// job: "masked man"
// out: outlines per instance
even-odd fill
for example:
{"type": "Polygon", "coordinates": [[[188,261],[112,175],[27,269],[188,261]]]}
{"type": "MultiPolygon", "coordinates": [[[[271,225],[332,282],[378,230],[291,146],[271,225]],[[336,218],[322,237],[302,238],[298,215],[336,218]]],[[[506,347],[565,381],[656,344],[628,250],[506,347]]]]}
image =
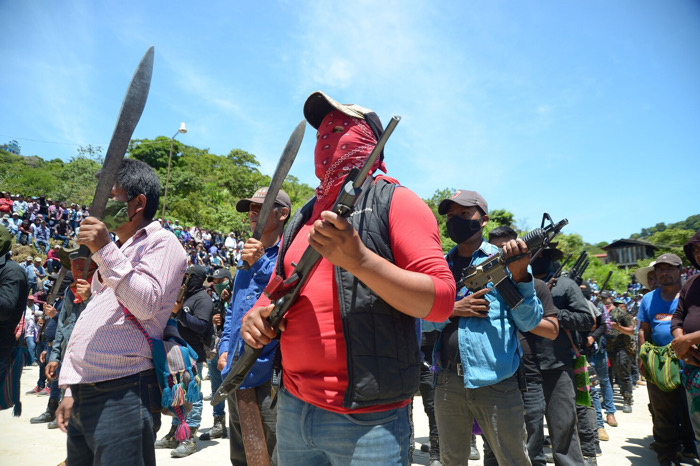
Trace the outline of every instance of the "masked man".
{"type": "MultiPolygon", "coordinates": [[[[468,463],[470,448],[465,448],[465,441],[471,438],[473,419],[477,421],[499,464],[531,465],[526,446],[527,435],[524,417],[524,409],[517,372],[520,362],[518,331],[526,332],[535,328],[543,317],[543,308],[535,293],[533,278],[528,269],[529,257],[527,246],[522,239],[506,241],[503,245],[505,257],[523,256],[508,264],[509,278],[525,300],[517,308],[511,309],[496,289],[488,288],[472,293],[465,288],[459,289],[450,324],[443,330],[439,351],[440,361],[443,369],[438,375],[435,399],[435,410],[440,438],[441,458],[444,465],[463,465],[468,463]]],[[[446,258],[454,278],[459,281],[464,269],[484,262],[489,256],[499,253],[499,249],[483,239],[482,233],[489,220],[487,203],[481,195],[474,191],[459,190],[439,204],[438,213],[447,217],[447,230],[450,237],[457,245],[447,254],[446,258]]]]}
{"type": "MultiPolygon", "coordinates": [[[[436,221],[427,205],[413,193],[386,176],[368,176],[351,215],[347,219],[330,211],[350,169],[364,164],[383,131],[379,119],[374,112],[356,105],[340,104],[318,91],[307,99],[303,110],[307,121],[318,130],[315,152],[315,172],[320,181],[315,197],[296,213],[286,228],[274,274],[282,279],[290,276],[308,245],[323,257],[286,316],[286,326],[280,340],[284,388],[279,391],[277,432],[279,463],[300,464],[407,464],[410,439],[409,404],[419,385],[421,360],[416,318],[443,322],[453,308],[454,282],[443,258],[436,221]]],[[[263,295],[244,318],[241,333],[246,342],[257,349],[277,335],[265,319],[273,309],[268,298],[263,295]]],[[[385,170],[383,160],[379,157],[371,168],[385,170]]]]}
{"type": "Polygon", "coordinates": [[[126,318],[124,308],[128,309],[152,338],[161,339],[179,289],[186,266],[186,254],[176,238],[153,221],[160,197],[160,181],[151,167],[134,159],[125,159],[120,167],[104,219],[106,224],[94,217],[88,217],[82,222],[77,239],[78,244],[88,246],[99,269],[92,279],[92,298],[75,324],[61,369],[58,383],[67,390],[56,413],[58,426],[67,434],[67,464],[155,464],[154,427],[151,404],[159,404],[160,396],[149,344],[137,326],[126,318]],[[115,243],[110,240],[110,230],[120,239],[115,243]]]}

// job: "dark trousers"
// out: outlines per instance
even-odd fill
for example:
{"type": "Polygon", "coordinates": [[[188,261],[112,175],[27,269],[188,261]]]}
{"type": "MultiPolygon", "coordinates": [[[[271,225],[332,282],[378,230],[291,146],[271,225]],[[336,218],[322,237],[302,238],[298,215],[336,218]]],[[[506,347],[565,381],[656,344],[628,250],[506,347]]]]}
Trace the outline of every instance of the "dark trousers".
{"type": "Polygon", "coordinates": [[[576,405],[575,400],[574,376],[571,368],[563,368],[561,369],[541,372],[543,380],[542,384],[544,397],[546,402],[546,411],[545,411],[555,464],[560,465],[578,465],[583,464],[583,454],[578,433],[576,405]]]}
{"type": "MultiPolygon", "coordinates": [[[[277,441],[276,437],[277,407],[271,408],[272,401],[271,392],[271,384],[269,381],[255,388],[262,421],[264,434],[271,465],[278,465],[277,456],[277,441]]],[[[244,446],[235,392],[227,398],[229,413],[229,428],[230,458],[232,466],[247,465],[247,461],[244,446]]]]}
{"type": "Polygon", "coordinates": [[[522,394],[525,411],[525,421],[528,438],[527,439],[527,448],[529,456],[533,466],[545,466],[546,462],[543,448],[544,440],[544,418],[546,407],[543,388],[541,382],[527,381],[527,391],[523,392],[522,394]]]}
{"type": "Polygon", "coordinates": [[[653,435],[656,446],[656,450],[659,461],[675,458],[676,452],[680,452],[682,447],[691,452],[695,452],[694,434],[689,417],[685,389],[680,387],[670,392],[665,392],[649,381],[647,387],[652,411],[653,427],[653,435]]]}
{"type": "Polygon", "coordinates": [[[435,418],[434,402],[435,394],[435,389],[434,384],[435,378],[435,374],[430,371],[428,362],[424,362],[421,367],[420,382],[419,388],[421,395],[424,410],[428,418],[429,424],[429,437],[438,437],[438,433],[437,424],[435,418]]]}
{"type": "Polygon", "coordinates": [[[625,348],[621,348],[617,349],[608,349],[608,355],[611,366],[620,384],[623,397],[631,399],[633,395],[632,368],[633,356],[630,355],[625,348]]]}
{"type": "Polygon", "coordinates": [[[92,384],[71,385],[74,403],[68,426],[67,439],[67,462],[70,466],[99,464],[108,465],[155,465],[154,433],[151,406],[159,407],[161,395],[154,371],[151,370],[118,379],[92,384]]]}

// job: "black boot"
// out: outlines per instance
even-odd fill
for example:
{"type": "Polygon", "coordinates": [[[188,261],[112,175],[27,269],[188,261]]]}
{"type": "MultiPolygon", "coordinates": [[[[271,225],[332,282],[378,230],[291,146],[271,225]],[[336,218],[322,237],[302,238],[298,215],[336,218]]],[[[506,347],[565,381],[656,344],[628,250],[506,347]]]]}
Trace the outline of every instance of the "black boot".
{"type": "Polygon", "coordinates": [[[227,438],[227,428],[225,424],[226,420],[225,414],[220,416],[214,416],[214,424],[212,428],[207,432],[200,435],[199,439],[205,441],[216,438],[227,438]]]}
{"type": "Polygon", "coordinates": [[[55,419],[55,413],[59,404],[58,400],[49,397],[47,408],[45,412],[38,416],[30,419],[30,423],[34,424],[43,423],[49,423],[55,419]]]}
{"type": "Polygon", "coordinates": [[[623,413],[632,413],[633,396],[630,394],[625,394],[623,397],[624,401],[623,402],[623,413]]]}
{"type": "Polygon", "coordinates": [[[429,440],[430,441],[429,458],[430,462],[429,463],[430,466],[440,466],[441,464],[440,459],[440,455],[439,438],[435,436],[436,437],[430,437],[429,440]]]}
{"type": "Polygon", "coordinates": [[[469,460],[479,460],[480,458],[480,454],[478,448],[477,449],[476,436],[472,433],[471,440],[470,453],[469,460]]]}

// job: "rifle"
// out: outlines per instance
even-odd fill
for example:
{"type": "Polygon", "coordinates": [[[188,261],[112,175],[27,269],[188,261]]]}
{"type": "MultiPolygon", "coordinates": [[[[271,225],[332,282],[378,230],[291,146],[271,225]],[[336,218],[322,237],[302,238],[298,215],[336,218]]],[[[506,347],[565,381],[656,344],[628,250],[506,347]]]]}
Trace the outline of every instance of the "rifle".
{"type": "MultiPolygon", "coordinates": [[[[274,307],[267,319],[272,328],[277,331],[284,316],[294,303],[309,278],[322,258],[321,254],[308,245],[290,276],[285,280],[279,276],[275,276],[266,287],[264,294],[273,302],[274,307]]],[[[372,166],[379,156],[392,132],[400,120],[401,116],[393,116],[369,157],[361,169],[353,168],[346,177],[338,197],[330,211],[347,218],[352,212],[354,204],[362,191],[362,187],[372,166]]],[[[212,398],[211,404],[215,405],[227,398],[228,394],[238,389],[262,352],[263,348],[256,349],[244,342],[244,348],[239,358],[212,398]]]]}
{"type": "Polygon", "coordinates": [[[575,282],[580,286],[582,282],[582,277],[590,262],[587,258],[580,268],[573,277],[572,277],[575,282]]]}
{"type": "Polygon", "coordinates": [[[564,219],[555,225],[554,226],[551,216],[545,212],[543,216],[540,228],[544,228],[548,220],[551,227],[551,231],[549,235],[549,240],[533,254],[531,256],[530,260],[530,264],[543,252],[545,248],[552,240],[555,236],[559,234],[562,228],[568,223],[568,219],[564,219]]]}
{"type": "Polygon", "coordinates": [[[604,282],[602,286],[599,290],[600,292],[604,291],[613,273],[613,271],[609,271],[608,274],[608,275],[604,282]]]}
{"type": "Polygon", "coordinates": [[[584,250],[581,254],[568,273],[567,276],[572,279],[578,274],[578,271],[583,264],[586,259],[587,254],[588,253],[584,250]]]}
{"type": "Polygon", "coordinates": [[[558,279],[567,263],[568,263],[572,256],[572,254],[569,254],[566,259],[555,272],[552,276],[547,282],[547,284],[550,288],[550,289],[556,284],[556,280],[558,279]]]}
{"type": "MultiPolygon", "coordinates": [[[[506,259],[502,251],[490,257],[485,261],[477,265],[471,266],[464,270],[457,287],[463,286],[474,292],[485,287],[489,282],[493,284],[510,308],[515,309],[524,300],[511,280],[506,280],[509,276],[506,269],[509,264],[529,253],[521,254],[506,259]]],[[[565,218],[555,225],[548,214],[544,214],[549,220],[550,224],[541,228],[537,228],[527,234],[522,238],[529,250],[538,250],[549,244],[556,234],[569,222],[565,218]]]]}

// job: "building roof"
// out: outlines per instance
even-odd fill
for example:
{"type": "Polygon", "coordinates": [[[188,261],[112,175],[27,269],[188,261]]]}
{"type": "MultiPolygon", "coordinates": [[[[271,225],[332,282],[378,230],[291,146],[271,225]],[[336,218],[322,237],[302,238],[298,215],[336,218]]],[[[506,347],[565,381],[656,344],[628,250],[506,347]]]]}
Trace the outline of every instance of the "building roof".
{"type": "Polygon", "coordinates": [[[659,249],[654,245],[647,241],[636,239],[620,239],[614,241],[606,246],[602,247],[603,250],[615,249],[630,246],[641,246],[650,247],[654,249],[659,249]]]}

